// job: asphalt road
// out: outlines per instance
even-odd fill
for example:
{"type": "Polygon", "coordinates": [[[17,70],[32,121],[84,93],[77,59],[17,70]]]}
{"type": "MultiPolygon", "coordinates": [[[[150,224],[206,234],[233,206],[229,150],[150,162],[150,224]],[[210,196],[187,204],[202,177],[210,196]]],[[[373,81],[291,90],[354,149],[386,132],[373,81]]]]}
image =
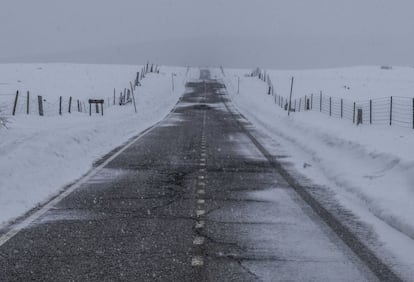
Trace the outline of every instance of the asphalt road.
{"type": "Polygon", "coordinates": [[[188,82],[188,91],[170,116],[110,162],[90,180],[61,201],[45,214],[0,247],[0,281],[374,281],[381,277],[333,229],[291,185],[282,170],[280,174],[247,132],[248,124],[225,106],[226,97],[222,92],[223,85],[211,79],[209,71],[202,69],[200,80],[188,82]]]}

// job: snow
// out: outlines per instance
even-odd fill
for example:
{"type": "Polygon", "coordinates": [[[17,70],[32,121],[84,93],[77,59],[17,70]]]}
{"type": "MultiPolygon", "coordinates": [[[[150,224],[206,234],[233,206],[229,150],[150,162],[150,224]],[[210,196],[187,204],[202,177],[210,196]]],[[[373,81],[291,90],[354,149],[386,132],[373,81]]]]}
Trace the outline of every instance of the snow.
{"type": "Polygon", "coordinates": [[[141,82],[142,86],[136,88],[135,95],[137,106],[136,114],[131,103],[124,106],[112,105],[114,87],[117,93],[128,87],[130,82],[135,80],[136,72],[141,70],[141,66],[115,65],[39,64],[6,64],[0,65],[0,96],[4,105],[11,105],[14,96],[1,95],[13,93],[18,89],[22,94],[28,90],[35,95],[42,95],[46,101],[57,101],[59,96],[67,97],[72,96],[76,99],[101,98],[106,101],[110,98],[111,105],[105,102],[104,115],[83,113],[78,113],[77,109],[69,115],[65,109],[62,116],[58,116],[58,108],[54,108],[54,113],[46,112],[44,117],[37,116],[37,110],[28,115],[19,110],[16,116],[11,117],[10,112],[4,112],[8,117],[7,128],[0,128],[0,226],[19,216],[28,210],[54,196],[66,186],[88,172],[96,161],[113,149],[121,145],[140,132],[159,121],[171,111],[180,96],[184,91],[184,84],[188,76],[197,75],[191,72],[187,73],[185,68],[171,67],[161,67],[159,74],[149,73],[141,82]],[[172,73],[175,73],[175,90],[173,93],[171,83],[172,73]]]}
{"type": "MultiPolygon", "coordinates": [[[[412,129],[382,125],[364,125],[357,126],[348,121],[329,117],[316,111],[292,112],[290,116],[274,103],[274,97],[267,94],[267,84],[255,77],[245,77],[251,70],[226,70],[225,82],[229,93],[238,110],[262,133],[267,136],[266,145],[274,155],[289,155],[284,161],[294,164],[294,170],[308,179],[311,185],[320,185],[328,187],[333,192],[337,201],[346,208],[352,211],[362,222],[366,223],[376,231],[379,240],[387,252],[391,252],[391,257],[397,258],[390,263],[410,281],[414,274],[414,204],[414,151],[412,147],[414,136],[412,129]],[[237,77],[240,77],[240,94],[237,94],[237,77]]],[[[378,67],[356,67],[343,69],[295,71],[268,71],[277,93],[287,96],[290,90],[290,77],[295,76],[293,96],[295,97],[322,90],[335,97],[350,97],[354,99],[367,99],[396,94],[410,98],[414,96],[410,90],[414,83],[414,68],[394,68],[390,70],[383,70],[378,67]],[[344,84],[349,85],[350,89],[343,89],[344,84]]]]}

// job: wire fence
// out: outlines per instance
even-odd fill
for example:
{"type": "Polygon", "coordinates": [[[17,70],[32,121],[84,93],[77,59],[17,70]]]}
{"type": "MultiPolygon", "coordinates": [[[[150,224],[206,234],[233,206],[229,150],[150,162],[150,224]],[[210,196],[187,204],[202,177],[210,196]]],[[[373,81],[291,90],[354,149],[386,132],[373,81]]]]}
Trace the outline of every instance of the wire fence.
{"type": "Polygon", "coordinates": [[[290,109],[291,112],[316,111],[334,118],[349,120],[355,124],[364,124],[397,126],[414,129],[414,97],[405,97],[393,96],[366,100],[354,101],[337,97],[328,96],[322,93],[313,93],[299,97],[296,97],[290,101],[287,97],[275,93],[273,85],[269,77],[266,72],[256,68],[250,75],[257,77],[268,84],[268,90],[266,94],[273,95],[275,104],[286,110],[290,109]]]}
{"type": "MultiPolygon", "coordinates": [[[[8,117],[16,115],[29,115],[52,116],[58,116],[75,113],[90,114],[93,112],[100,113],[100,110],[97,104],[93,107],[90,104],[90,99],[76,99],[72,97],[68,97],[60,96],[51,98],[36,94],[29,91],[22,93],[19,90],[14,93],[0,93],[0,117],[8,117]]],[[[105,97],[99,97],[103,104],[101,109],[108,108],[115,106],[121,106],[134,102],[133,93],[137,86],[141,86],[141,82],[147,73],[159,73],[159,65],[146,63],[136,75],[134,82],[129,85],[121,91],[113,90],[113,95],[105,97]]]]}

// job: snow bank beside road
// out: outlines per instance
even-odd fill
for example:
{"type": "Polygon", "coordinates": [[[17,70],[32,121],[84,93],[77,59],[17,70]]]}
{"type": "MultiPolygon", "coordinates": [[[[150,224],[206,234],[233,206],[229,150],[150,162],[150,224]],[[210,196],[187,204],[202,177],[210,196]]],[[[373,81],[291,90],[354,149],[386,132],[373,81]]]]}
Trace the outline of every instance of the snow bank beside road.
{"type": "MultiPolygon", "coordinates": [[[[363,125],[358,127],[343,120],[333,119],[317,112],[294,112],[288,117],[286,112],[275,105],[273,96],[267,94],[267,85],[258,79],[244,76],[249,70],[226,70],[225,81],[234,103],[243,114],[258,128],[270,135],[275,142],[283,145],[285,152],[277,152],[281,149],[273,146],[273,153],[290,155],[289,161],[293,162],[296,169],[317,184],[329,187],[337,195],[337,200],[378,231],[380,240],[412,270],[414,269],[413,243],[414,235],[414,188],[414,151],[411,146],[414,142],[414,130],[385,126],[376,126],[363,125]],[[237,94],[237,80],[236,76],[240,77],[240,94],[237,94]],[[382,221],[382,225],[375,220],[370,215],[382,221]]],[[[334,84],[339,86],[342,82],[334,80],[335,75],[331,74],[330,79],[325,80],[326,84],[334,84]]],[[[369,100],[369,94],[375,91],[359,92],[358,97],[369,100]]],[[[393,86],[391,80],[384,78],[390,90],[393,86]]],[[[356,68],[355,80],[359,79],[360,68],[356,68]]],[[[399,89],[398,81],[393,81],[395,89],[399,89]]],[[[278,84],[277,80],[272,76],[274,85],[278,84]]],[[[383,84],[378,77],[378,85],[383,84]]],[[[376,77],[370,73],[366,76],[376,77]]]]}
{"type": "MultiPolygon", "coordinates": [[[[20,215],[37,204],[44,201],[55,194],[66,185],[77,179],[87,172],[95,161],[130,138],[162,119],[173,107],[184,90],[186,69],[182,68],[161,67],[160,74],[147,74],[140,87],[136,88],[137,115],[131,103],[125,106],[114,106],[104,109],[104,116],[79,113],[66,114],[62,116],[42,117],[35,115],[17,115],[9,120],[8,129],[0,128],[0,224],[20,215]],[[175,73],[175,92],[171,90],[171,73],[175,73]]],[[[129,82],[135,79],[136,72],[140,70],[140,66],[107,66],[52,64],[50,65],[41,65],[41,71],[45,74],[43,79],[36,80],[33,73],[40,67],[36,65],[0,65],[0,73],[5,74],[9,68],[10,73],[2,78],[12,90],[16,85],[11,84],[27,81],[24,89],[42,93],[46,99],[53,99],[60,95],[77,97],[81,99],[105,97],[113,93],[113,88],[129,87],[129,82]]]]}

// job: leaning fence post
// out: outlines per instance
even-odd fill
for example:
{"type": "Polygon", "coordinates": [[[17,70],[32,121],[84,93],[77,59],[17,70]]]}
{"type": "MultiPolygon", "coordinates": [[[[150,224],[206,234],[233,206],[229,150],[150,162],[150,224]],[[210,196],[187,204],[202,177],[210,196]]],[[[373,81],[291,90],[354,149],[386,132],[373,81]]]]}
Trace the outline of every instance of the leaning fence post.
{"type": "Polygon", "coordinates": [[[39,115],[42,116],[44,115],[43,108],[43,101],[42,96],[38,96],[38,101],[39,115]]]}
{"type": "Polygon", "coordinates": [[[27,114],[29,114],[29,110],[30,100],[30,94],[28,90],[27,93],[27,114]]]}
{"type": "Polygon", "coordinates": [[[393,104],[393,98],[391,95],[390,100],[390,127],[392,124],[392,110],[393,106],[392,108],[393,104]]]}
{"type": "Polygon", "coordinates": [[[59,101],[59,115],[62,115],[62,96],[60,96],[59,101]]]}
{"type": "Polygon", "coordinates": [[[68,113],[71,113],[71,106],[72,102],[72,98],[70,95],[69,102],[68,113]]]}
{"type": "Polygon", "coordinates": [[[291,101],[293,89],[294,77],[292,77],[291,84],[290,96],[289,101],[288,108],[289,106],[288,111],[288,115],[290,115],[291,101]]]}
{"type": "Polygon", "coordinates": [[[135,113],[137,113],[136,103],[135,100],[134,93],[131,81],[130,83],[132,98],[134,106],[135,113]]]}
{"type": "Polygon", "coordinates": [[[15,97],[13,109],[12,114],[14,116],[16,112],[17,105],[19,92],[17,89],[16,94],[16,96],[15,97]]]}

